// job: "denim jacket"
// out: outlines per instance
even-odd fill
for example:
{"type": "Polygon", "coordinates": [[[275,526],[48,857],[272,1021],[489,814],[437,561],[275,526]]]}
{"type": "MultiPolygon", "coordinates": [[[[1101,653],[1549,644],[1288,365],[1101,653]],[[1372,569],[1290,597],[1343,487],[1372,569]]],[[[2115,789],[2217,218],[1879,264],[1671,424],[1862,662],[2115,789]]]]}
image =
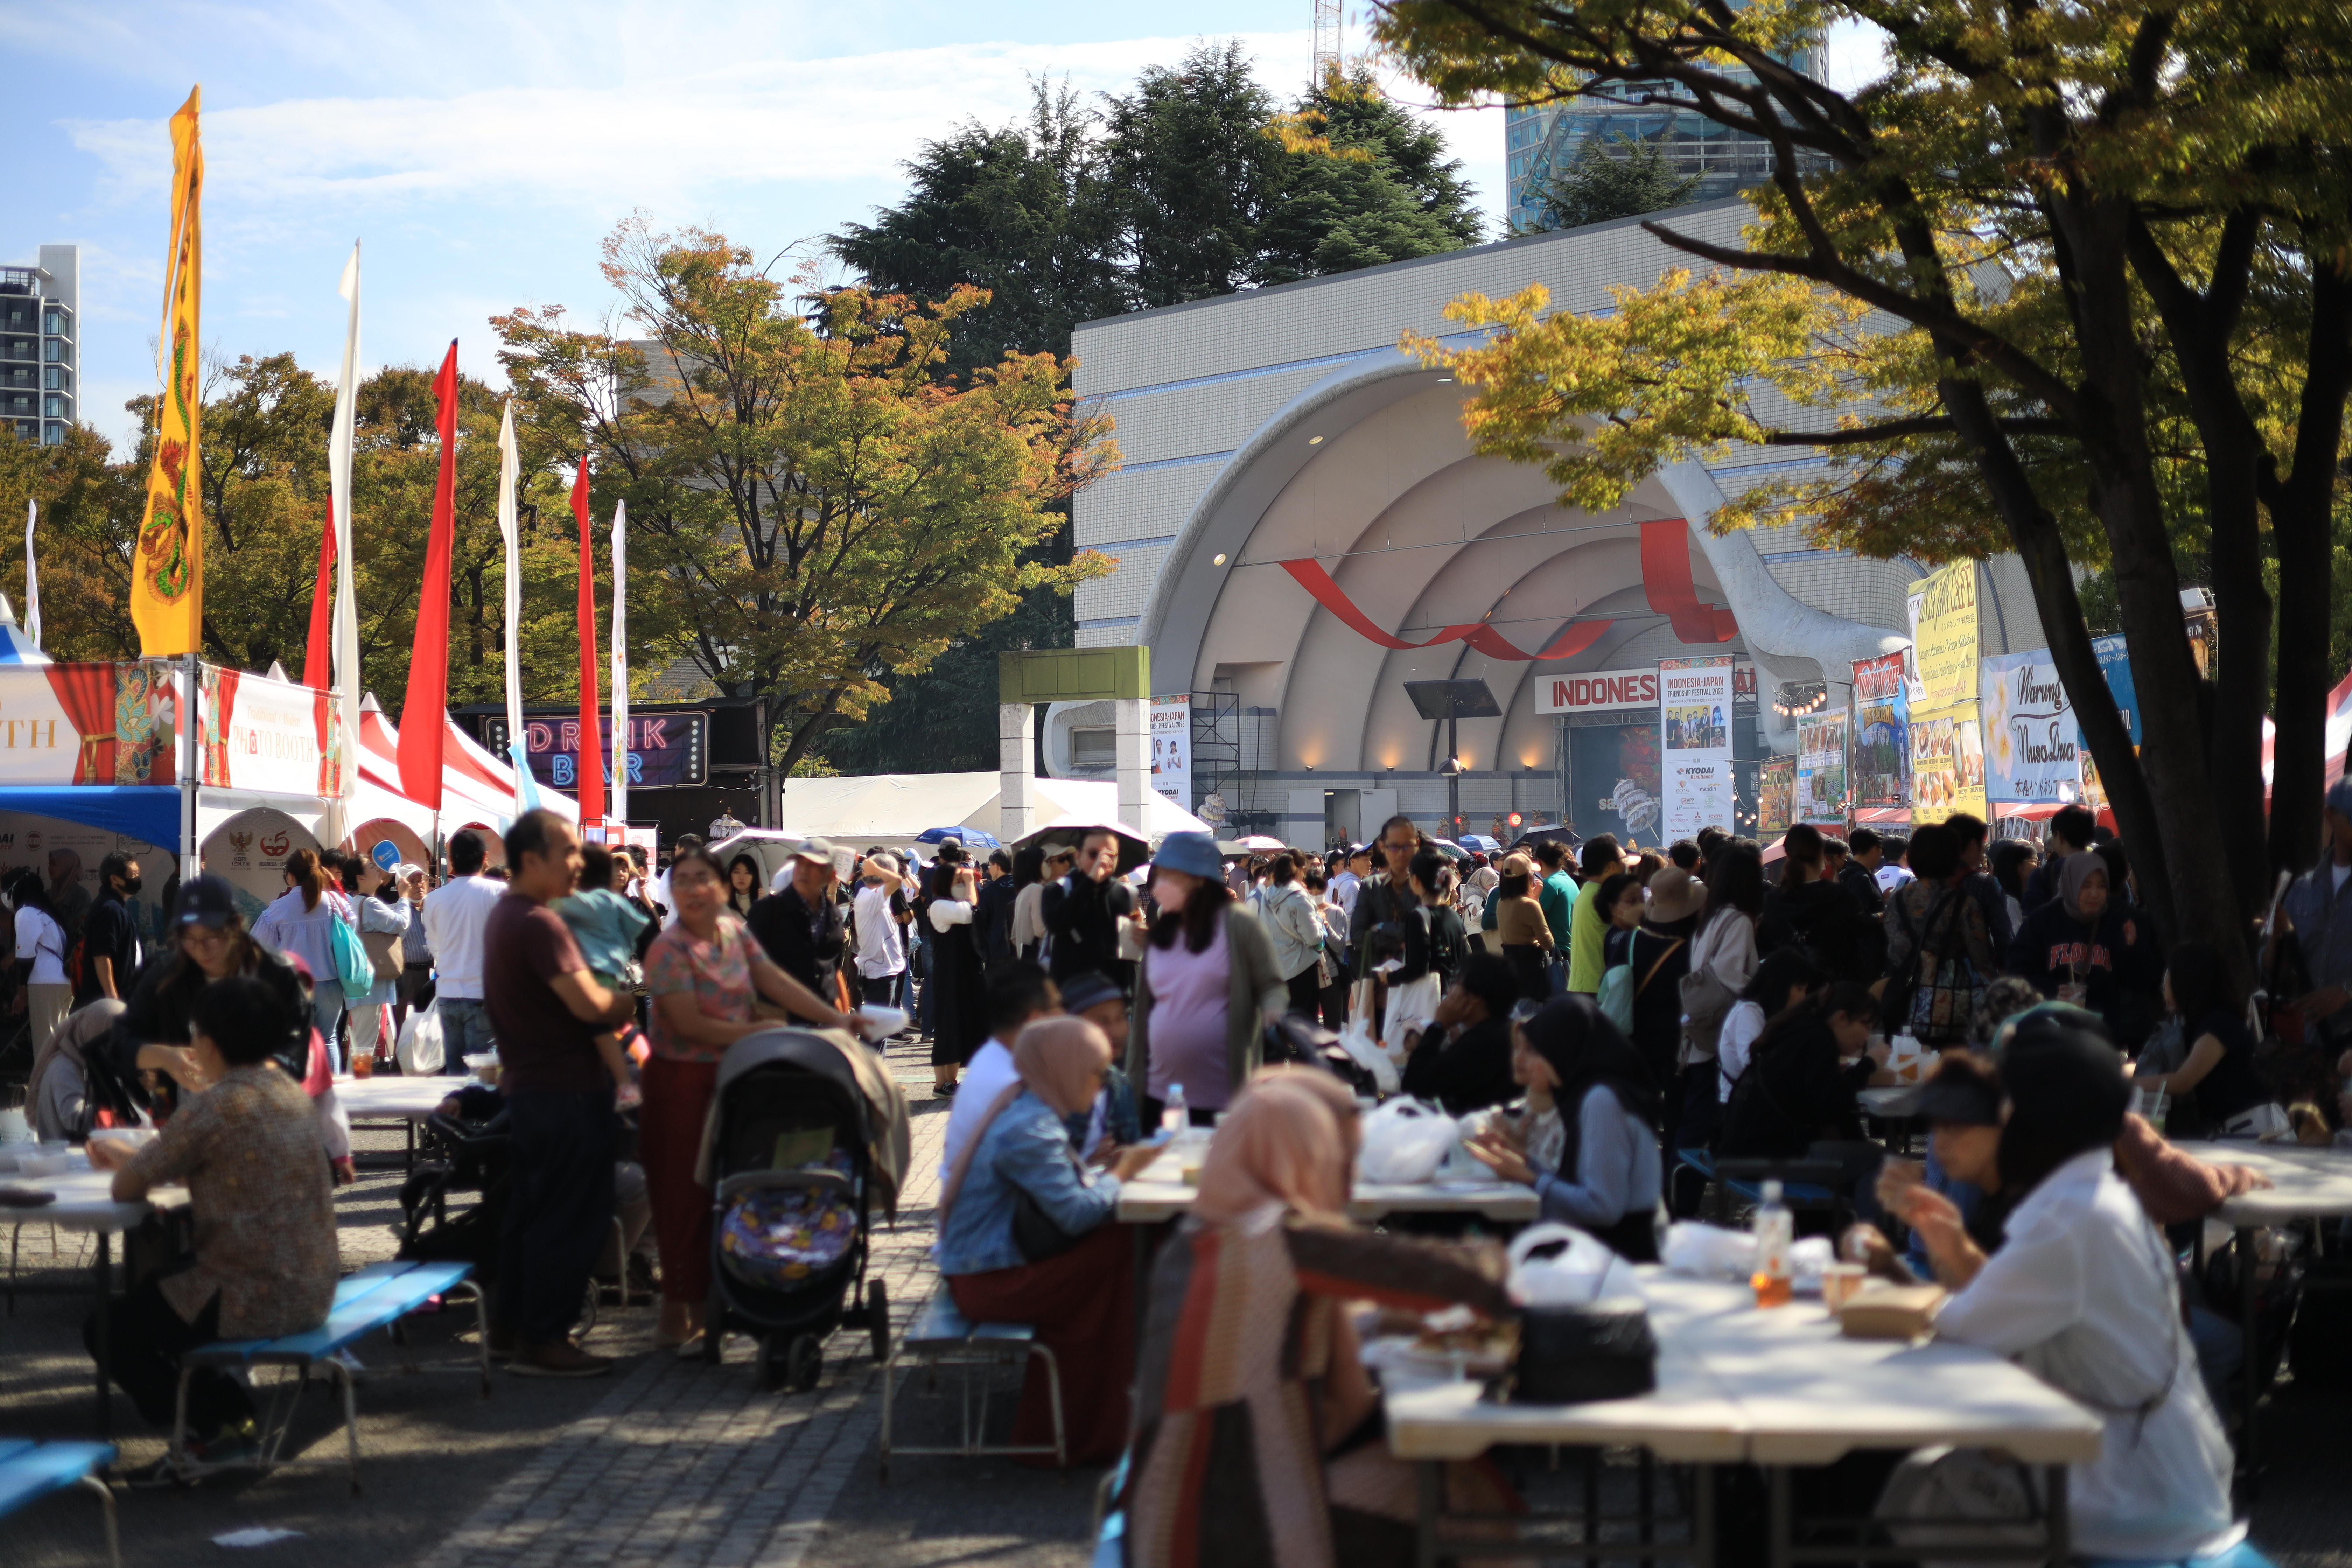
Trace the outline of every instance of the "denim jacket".
{"type": "Polygon", "coordinates": [[[947,1277],[1020,1267],[1027,1263],[1013,1237],[1014,1189],[1025,1190],[1063,1229],[1075,1234],[1090,1231],[1113,1217],[1118,1192],[1118,1181],[1108,1173],[1083,1171],[1062,1121],[1047,1104],[1024,1089],[984,1131],[935,1249],[938,1268],[947,1277]]]}

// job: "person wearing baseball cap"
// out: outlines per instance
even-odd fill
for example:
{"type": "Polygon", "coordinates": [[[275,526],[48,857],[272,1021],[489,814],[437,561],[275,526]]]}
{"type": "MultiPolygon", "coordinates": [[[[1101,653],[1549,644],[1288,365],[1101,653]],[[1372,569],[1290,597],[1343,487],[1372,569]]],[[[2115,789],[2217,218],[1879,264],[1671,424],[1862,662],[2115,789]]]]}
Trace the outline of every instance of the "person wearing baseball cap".
{"type": "Polygon", "coordinates": [[[309,1076],[311,1009],[303,980],[285,959],[261,946],[247,933],[233,886],[217,875],[203,874],[182,884],[172,910],[168,949],[151,956],[129,989],[124,1011],[99,1049],[114,1071],[92,1076],[92,1090],[100,1102],[121,1113],[152,1107],[140,1075],[146,1070],[164,1075],[158,1110],[168,1110],[181,1094],[206,1087],[186,1043],[195,996],[214,980],[242,973],[259,980],[282,1010],[268,1054],[299,1084],[309,1076]]]}
{"type": "Polygon", "coordinates": [[[789,857],[790,884],[755,902],[745,922],[773,963],[828,1002],[836,998],[836,982],[848,940],[842,907],[835,893],[836,879],[834,845],[819,836],[801,841],[789,857]]]}
{"type": "Polygon", "coordinates": [[[862,1001],[875,1005],[891,1005],[907,964],[904,929],[898,921],[894,901],[906,882],[895,856],[878,848],[866,856],[859,871],[860,884],[853,900],[852,924],[862,1001]]]}

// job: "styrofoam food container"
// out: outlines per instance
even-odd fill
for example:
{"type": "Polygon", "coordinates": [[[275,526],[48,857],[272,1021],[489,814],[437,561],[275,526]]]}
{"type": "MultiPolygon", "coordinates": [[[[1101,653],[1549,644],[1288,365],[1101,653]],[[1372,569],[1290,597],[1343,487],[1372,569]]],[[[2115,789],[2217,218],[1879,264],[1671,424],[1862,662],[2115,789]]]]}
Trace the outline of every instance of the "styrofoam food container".
{"type": "Polygon", "coordinates": [[[158,1129],[142,1128],[97,1129],[91,1131],[89,1138],[91,1142],[104,1142],[121,1146],[128,1151],[134,1152],[154,1142],[160,1135],[158,1129]]]}

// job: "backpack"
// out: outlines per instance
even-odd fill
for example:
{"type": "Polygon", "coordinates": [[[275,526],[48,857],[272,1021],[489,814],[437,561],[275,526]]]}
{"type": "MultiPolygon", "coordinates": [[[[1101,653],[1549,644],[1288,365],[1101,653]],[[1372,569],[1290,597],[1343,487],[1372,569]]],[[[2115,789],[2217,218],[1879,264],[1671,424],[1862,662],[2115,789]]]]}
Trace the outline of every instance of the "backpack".
{"type": "MultiPolygon", "coordinates": [[[[1883,1012],[1892,1031],[1906,1030],[1925,1044],[1938,1045],[1963,1042],[1976,1005],[1982,998],[1985,982],[1968,955],[1964,937],[1956,954],[1937,953],[1933,946],[1939,917],[1964,915],[1962,889],[1947,889],[1932,905],[1921,923],[1906,973],[1896,975],[1886,989],[1883,1012]]],[[[1946,942],[1952,940],[1953,928],[1948,920],[1944,929],[1946,942]]]]}

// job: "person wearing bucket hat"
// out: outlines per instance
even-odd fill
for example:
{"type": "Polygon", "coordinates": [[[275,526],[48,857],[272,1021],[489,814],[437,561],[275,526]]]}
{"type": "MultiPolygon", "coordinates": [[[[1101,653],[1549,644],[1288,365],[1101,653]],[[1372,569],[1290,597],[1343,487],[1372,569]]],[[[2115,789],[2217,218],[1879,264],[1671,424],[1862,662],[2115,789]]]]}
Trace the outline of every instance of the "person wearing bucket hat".
{"type": "MultiPolygon", "coordinates": [[[[2206,1389],[2182,1316],[2176,1257],[2115,1164],[2114,1144],[2124,1128],[2130,1095],[2121,1056],[2097,1034],[2054,1016],[2025,1018],[2011,1036],[2000,1068],[2007,1110],[1999,1142],[2001,1242],[1988,1257],[1967,1237],[1948,1199],[1915,1186],[1906,1199],[1901,1217],[1927,1230],[1938,1276],[1953,1291],[1936,1319],[1937,1336],[2004,1354],[2105,1419],[2098,1458],[2069,1467],[2068,1501],[2074,1549],[2087,1557],[2174,1562],[2231,1552],[2246,1535],[2231,1505],[2231,1451],[2206,1389]]],[[[1889,1484],[1897,1493],[1918,1483],[1914,1459],[1889,1484]]]]}
{"type": "Polygon", "coordinates": [[[1141,1096],[1144,1128],[1155,1128],[1178,1085],[1190,1111],[1205,1119],[1226,1106],[1262,1062],[1265,1026],[1281,1017],[1289,997],[1270,940],[1256,918],[1233,900],[1214,839],[1206,832],[1180,832],[1163,839],[1151,863],[1150,889],[1156,910],[1135,985],[1135,1003],[1124,1067],[1141,1096]]]}

